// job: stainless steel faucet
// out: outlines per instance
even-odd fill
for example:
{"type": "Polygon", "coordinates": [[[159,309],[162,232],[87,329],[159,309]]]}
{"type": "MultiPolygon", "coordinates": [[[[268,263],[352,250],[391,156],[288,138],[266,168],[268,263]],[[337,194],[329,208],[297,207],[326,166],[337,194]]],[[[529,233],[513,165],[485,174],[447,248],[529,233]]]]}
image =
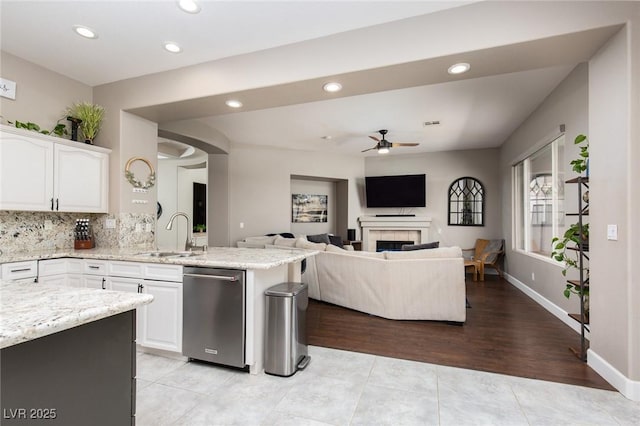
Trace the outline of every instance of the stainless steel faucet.
{"type": "Polygon", "coordinates": [[[207,251],[207,245],[199,246],[196,245],[193,238],[193,229],[191,225],[191,220],[187,213],[181,212],[175,212],[170,218],[168,223],[166,227],[167,230],[171,230],[174,221],[176,217],[181,216],[185,217],[187,221],[187,235],[185,245],[185,250],[187,251],[198,250],[207,251]]]}

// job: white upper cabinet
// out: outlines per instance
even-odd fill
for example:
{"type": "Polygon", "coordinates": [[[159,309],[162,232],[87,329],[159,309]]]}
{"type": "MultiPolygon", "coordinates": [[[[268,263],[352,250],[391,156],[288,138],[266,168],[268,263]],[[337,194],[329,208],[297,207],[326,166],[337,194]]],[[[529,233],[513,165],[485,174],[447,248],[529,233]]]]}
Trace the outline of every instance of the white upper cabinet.
{"type": "Polygon", "coordinates": [[[52,210],[53,190],[53,168],[54,146],[51,142],[7,133],[3,128],[0,137],[0,209],[9,210],[52,210]]]}
{"type": "Polygon", "coordinates": [[[108,212],[108,184],[109,150],[6,126],[0,126],[0,209],[7,210],[85,212],[108,212]]]}
{"type": "Polygon", "coordinates": [[[56,210],[70,212],[108,212],[108,155],[103,153],[85,150],[63,145],[55,144],[54,157],[54,193],[56,201],[56,210]]]}

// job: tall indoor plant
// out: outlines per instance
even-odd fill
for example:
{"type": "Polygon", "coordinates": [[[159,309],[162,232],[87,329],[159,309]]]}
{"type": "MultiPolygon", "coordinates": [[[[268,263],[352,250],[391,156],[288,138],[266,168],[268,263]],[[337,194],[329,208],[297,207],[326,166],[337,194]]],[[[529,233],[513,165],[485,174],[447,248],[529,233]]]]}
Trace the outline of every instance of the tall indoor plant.
{"type": "MultiPolygon", "coordinates": [[[[580,269],[580,252],[583,251],[588,251],[589,241],[589,224],[581,221],[571,224],[564,233],[562,237],[554,237],[552,240],[553,249],[551,255],[552,258],[560,262],[564,262],[565,268],[561,271],[564,277],[570,268],[580,269]],[[577,247],[580,251],[575,250],[577,247]]],[[[589,168],[589,144],[588,139],[585,135],[581,134],[574,139],[574,145],[581,145],[578,158],[571,161],[572,170],[579,174],[585,171],[588,178],[589,168]]],[[[583,297],[585,309],[588,316],[589,286],[582,286],[578,283],[567,282],[566,286],[563,292],[564,296],[568,298],[573,294],[583,297]]],[[[588,204],[588,191],[583,194],[583,200],[588,204]]],[[[583,266],[587,281],[589,274],[589,268],[583,266]]]]}
{"type": "Polygon", "coordinates": [[[86,102],[80,102],[72,105],[67,111],[67,115],[80,121],[79,126],[85,140],[85,143],[92,144],[95,138],[100,130],[105,111],[103,106],[86,102]]]}

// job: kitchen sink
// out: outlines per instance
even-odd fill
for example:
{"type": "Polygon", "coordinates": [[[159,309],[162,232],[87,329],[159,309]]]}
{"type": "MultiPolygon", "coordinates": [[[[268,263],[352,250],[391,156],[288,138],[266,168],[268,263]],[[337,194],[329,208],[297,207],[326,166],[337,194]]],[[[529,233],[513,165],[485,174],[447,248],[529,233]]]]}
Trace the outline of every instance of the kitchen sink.
{"type": "Polygon", "coordinates": [[[202,252],[182,251],[154,251],[152,252],[147,252],[138,254],[142,256],[157,257],[188,257],[195,256],[203,254],[202,252]]]}

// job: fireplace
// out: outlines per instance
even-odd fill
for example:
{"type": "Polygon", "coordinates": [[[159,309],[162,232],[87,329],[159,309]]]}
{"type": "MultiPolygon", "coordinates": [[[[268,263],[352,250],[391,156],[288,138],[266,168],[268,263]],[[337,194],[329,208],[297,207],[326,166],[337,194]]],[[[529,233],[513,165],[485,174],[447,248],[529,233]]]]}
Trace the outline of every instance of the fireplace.
{"type": "Polygon", "coordinates": [[[409,244],[414,244],[414,241],[410,241],[388,240],[376,240],[376,252],[387,251],[401,251],[402,245],[409,244]]]}
{"type": "Polygon", "coordinates": [[[431,217],[409,216],[394,216],[387,215],[383,216],[363,216],[358,219],[361,227],[362,243],[362,250],[374,252],[378,249],[377,240],[399,242],[399,245],[406,244],[421,244],[429,242],[429,229],[431,222],[431,217]]]}

